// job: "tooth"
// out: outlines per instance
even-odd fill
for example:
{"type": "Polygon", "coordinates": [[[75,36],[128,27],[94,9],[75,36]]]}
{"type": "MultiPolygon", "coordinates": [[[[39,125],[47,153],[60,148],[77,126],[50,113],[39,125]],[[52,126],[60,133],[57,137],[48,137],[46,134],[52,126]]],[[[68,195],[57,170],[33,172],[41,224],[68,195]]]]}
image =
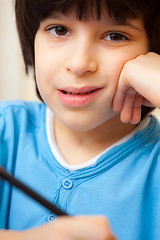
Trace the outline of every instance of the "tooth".
{"type": "Polygon", "coordinates": [[[91,90],[91,91],[79,93],[75,93],[64,91],[63,92],[64,94],[69,95],[84,95],[89,94],[95,91],[93,90],[91,90]]]}

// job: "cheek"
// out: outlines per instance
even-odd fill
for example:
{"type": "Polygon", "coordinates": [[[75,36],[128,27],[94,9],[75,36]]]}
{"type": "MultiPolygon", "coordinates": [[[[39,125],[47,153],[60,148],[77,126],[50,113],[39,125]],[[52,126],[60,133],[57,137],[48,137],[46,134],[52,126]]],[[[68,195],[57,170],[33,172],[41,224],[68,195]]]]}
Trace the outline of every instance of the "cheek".
{"type": "Polygon", "coordinates": [[[128,58],[122,54],[118,53],[113,54],[113,53],[105,59],[102,65],[102,69],[104,70],[105,80],[107,80],[107,85],[114,90],[117,84],[120,74],[125,63],[127,62],[128,58]]]}
{"type": "Polygon", "coordinates": [[[35,70],[37,85],[39,90],[42,95],[46,94],[49,95],[49,91],[51,91],[53,86],[54,73],[54,69],[53,66],[48,59],[44,58],[44,55],[39,55],[41,54],[37,55],[38,58],[35,65],[35,70]]]}
{"type": "Polygon", "coordinates": [[[50,80],[49,79],[48,75],[49,77],[52,67],[53,69],[54,63],[51,58],[51,51],[49,51],[44,40],[37,34],[36,38],[35,39],[35,70],[37,82],[41,83],[41,82],[50,80]]]}
{"type": "MultiPolygon", "coordinates": [[[[117,52],[117,48],[114,52],[113,48],[110,53],[106,54],[107,57],[104,60],[102,65],[104,70],[105,69],[106,76],[106,80],[108,76],[109,78],[109,82],[108,84],[112,85],[114,87],[116,86],[120,76],[122,70],[124,66],[128,61],[133,59],[137,57],[137,56],[141,54],[139,50],[138,52],[137,49],[134,49],[122,48],[118,51],[117,52]]],[[[143,51],[142,54],[144,53],[143,51]]]]}
{"type": "Polygon", "coordinates": [[[39,52],[38,50],[36,54],[35,55],[35,71],[37,86],[40,93],[44,101],[45,101],[46,95],[50,94],[49,93],[48,89],[51,89],[51,85],[50,87],[51,82],[51,78],[50,74],[48,60],[43,56],[45,55],[41,54],[41,49],[39,52]]]}
{"type": "Polygon", "coordinates": [[[37,82],[42,85],[42,84],[46,84],[47,86],[45,87],[53,87],[54,81],[54,79],[59,79],[59,75],[62,71],[62,68],[63,64],[62,60],[56,53],[56,51],[52,52],[51,49],[49,52],[47,48],[44,49],[37,49],[37,54],[35,54],[35,70],[37,82]]]}
{"type": "Polygon", "coordinates": [[[49,59],[49,58],[45,56],[47,55],[43,53],[42,50],[39,50],[38,52],[38,48],[36,53],[35,51],[35,69],[37,80],[39,80],[45,77],[47,73],[49,73],[50,66],[49,59]]]}

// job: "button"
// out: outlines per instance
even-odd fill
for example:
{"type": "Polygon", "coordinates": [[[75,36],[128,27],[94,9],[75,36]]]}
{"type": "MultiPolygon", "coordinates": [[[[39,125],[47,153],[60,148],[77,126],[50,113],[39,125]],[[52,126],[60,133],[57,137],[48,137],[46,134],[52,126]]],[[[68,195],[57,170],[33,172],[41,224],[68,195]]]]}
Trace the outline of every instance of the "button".
{"type": "Polygon", "coordinates": [[[48,214],[47,221],[48,223],[54,221],[55,219],[55,215],[54,214],[50,214],[49,216],[48,214]]]}
{"type": "Polygon", "coordinates": [[[72,188],[73,184],[73,182],[69,179],[65,179],[62,183],[62,184],[65,189],[69,189],[72,188]]]}

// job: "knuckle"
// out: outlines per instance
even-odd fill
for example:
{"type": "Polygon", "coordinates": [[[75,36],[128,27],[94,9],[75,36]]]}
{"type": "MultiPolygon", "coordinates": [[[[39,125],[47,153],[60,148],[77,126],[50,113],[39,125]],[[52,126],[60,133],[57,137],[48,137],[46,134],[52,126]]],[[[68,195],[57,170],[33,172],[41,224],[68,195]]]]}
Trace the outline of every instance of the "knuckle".
{"type": "Polygon", "coordinates": [[[128,71],[130,71],[134,65],[135,63],[135,59],[133,59],[131,60],[127,62],[126,62],[125,66],[125,70],[128,71]]]}
{"type": "Polygon", "coordinates": [[[107,218],[106,217],[102,217],[100,218],[101,224],[104,228],[105,227],[109,225],[109,222],[107,218]]]}
{"type": "Polygon", "coordinates": [[[132,60],[131,60],[127,62],[126,63],[123,69],[123,75],[124,75],[126,80],[130,78],[132,75],[134,71],[135,65],[136,63],[134,59],[132,60]]]}
{"type": "Polygon", "coordinates": [[[149,52],[145,55],[150,56],[154,56],[157,55],[153,52],[149,52]]]}

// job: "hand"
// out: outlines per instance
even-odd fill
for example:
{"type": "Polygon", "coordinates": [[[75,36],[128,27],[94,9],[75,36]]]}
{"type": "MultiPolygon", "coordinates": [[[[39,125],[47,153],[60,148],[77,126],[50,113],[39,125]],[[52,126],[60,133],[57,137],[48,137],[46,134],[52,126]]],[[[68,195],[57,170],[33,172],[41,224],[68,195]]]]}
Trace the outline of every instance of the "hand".
{"type": "Polygon", "coordinates": [[[145,55],[141,55],[134,59],[127,62],[124,66],[121,73],[113,101],[113,111],[121,111],[121,121],[125,123],[130,122],[133,124],[137,124],[141,118],[141,105],[152,107],[156,107],[160,108],[160,57],[158,54],[150,52],[145,55]]]}
{"type": "Polygon", "coordinates": [[[48,240],[52,239],[57,240],[117,240],[111,232],[108,222],[105,217],[90,217],[78,216],[76,217],[61,217],[57,218],[55,222],[47,224],[35,229],[25,231],[24,233],[23,240],[48,240]]]}

